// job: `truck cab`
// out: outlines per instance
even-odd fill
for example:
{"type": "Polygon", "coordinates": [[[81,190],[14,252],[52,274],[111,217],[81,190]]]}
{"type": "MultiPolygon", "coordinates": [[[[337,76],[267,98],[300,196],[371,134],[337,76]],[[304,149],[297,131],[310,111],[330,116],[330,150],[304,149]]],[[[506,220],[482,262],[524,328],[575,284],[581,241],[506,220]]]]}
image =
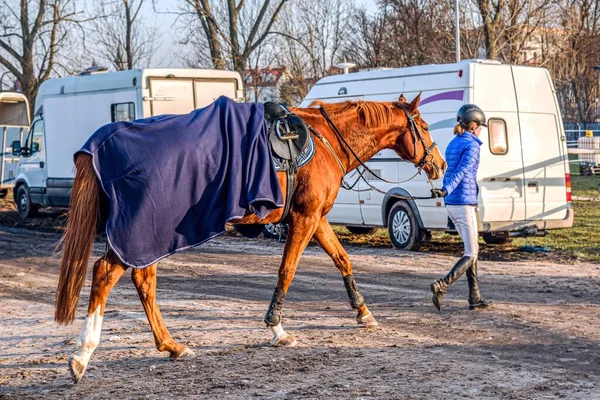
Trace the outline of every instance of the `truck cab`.
{"type": "Polygon", "coordinates": [[[20,156],[17,169],[16,180],[20,184],[15,186],[13,190],[13,194],[19,215],[24,218],[35,214],[41,204],[52,206],[68,206],[69,202],[69,197],[65,195],[56,197],[51,196],[46,199],[47,187],[47,179],[46,156],[44,134],[44,120],[40,114],[34,119],[22,145],[19,140],[15,140],[12,144],[12,151],[14,156],[20,156]]]}

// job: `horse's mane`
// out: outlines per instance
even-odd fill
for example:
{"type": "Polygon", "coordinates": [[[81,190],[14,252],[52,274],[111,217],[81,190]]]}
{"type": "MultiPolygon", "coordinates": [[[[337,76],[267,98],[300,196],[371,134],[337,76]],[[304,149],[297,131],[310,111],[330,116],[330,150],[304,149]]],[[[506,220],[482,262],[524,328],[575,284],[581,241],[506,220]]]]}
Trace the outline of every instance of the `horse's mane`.
{"type": "Polygon", "coordinates": [[[391,103],[386,103],[366,101],[359,100],[355,101],[347,101],[339,103],[326,103],[320,100],[316,100],[310,103],[309,107],[321,106],[333,117],[340,117],[343,113],[351,111],[356,111],[358,114],[361,122],[367,127],[373,127],[392,124],[394,121],[393,107],[391,103]]]}

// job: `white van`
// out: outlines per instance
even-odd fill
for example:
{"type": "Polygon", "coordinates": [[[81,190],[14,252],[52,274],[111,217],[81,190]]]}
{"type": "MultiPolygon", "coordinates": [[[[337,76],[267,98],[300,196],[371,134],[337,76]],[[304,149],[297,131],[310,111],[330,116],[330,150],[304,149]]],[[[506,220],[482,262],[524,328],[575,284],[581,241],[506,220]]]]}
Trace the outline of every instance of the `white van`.
{"type": "MultiPolygon", "coordinates": [[[[333,102],[359,99],[381,101],[394,101],[403,93],[409,101],[422,91],[419,109],[442,153],[452,138],[458,109],[465,103],[475,103],[484,110],[490,128],[482,128],[481,162],[478,174],[479,194],[479,231],[487,243],[502,243],[512,236],[543,235],[547,230],[572,227],[573,211],[571,207],[570,178],[565,134],[553,85],[547,69],[506,65],[494,61],[468,60],[454,64],[432,65],[362,72],[327,77],[318,81],[300,105],[304,108],[316,99],[333,102]]],[[[419,243],[428,239],[432,230],[453,230],[442,200],[399,200],[389,195],[430,196],[430,187],[424,174],[404,183],[390,184],[370,178],[370,183],[388,194],[384,195],[369,189],[362,181],[354,191],[341,189],[328,218],[331,223],[346,225],[353,233],[368,232],[375,227],[387,227],[394,247],[415,250],[419,243]]],[[[410,178],[416,171],[412,164],[402,161],[392,150],[383,150],[370,160],[367,165],[385,179],[397,182],[410,178]]],[[[347,182],[354,182],[358,174],[355,170],[346,177],[347,182]]],[[[442,180],[433,182],[441,188],[442,180]]]]}
{"type": "Polygon", "coordinates": [[[230,71],[187,69],[146,69],[115,72],[105,72],[72,77],[48,80],[41,85],[35,103],[35,116],[25,143],[13,142],[13,154],[21,156],[14,183],[13,193],[20,217],[25,218],[41,206],[67,207],[74,176],[73,155],[98,128],[110,122],[127,121],[162,114],[183,114],[208,105],[222,95],[241,101],[244,97],[243,82],[239,73],[230,71]]]}

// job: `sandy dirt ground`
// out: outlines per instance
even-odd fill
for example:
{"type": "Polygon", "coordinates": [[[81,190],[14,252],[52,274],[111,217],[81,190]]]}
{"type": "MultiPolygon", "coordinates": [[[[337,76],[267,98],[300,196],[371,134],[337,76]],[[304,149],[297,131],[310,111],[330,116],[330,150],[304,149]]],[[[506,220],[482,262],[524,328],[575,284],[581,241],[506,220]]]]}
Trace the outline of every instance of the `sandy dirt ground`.
{"type": "MultiPolygon", "coordinates": [[[[197,358],[173,362],[155,349],[150,329],[130,277],[124,277],[109,297],[100,344],[81,383],[73,385],[66,363],[83,323],[89,292],[89,277],[81,299],[75,324],[61,327],[52,322],[58,258],[53,249],[60,236],[56,233],[0,227],[0,399],[119,399],[216,398],[225,399],[260,398],[289,399],[296,398],[385,399],[432,398],[536,398],[600,399],[600,265],[581,263],[561,264],[546,260],[480,262],[480,282],[483,294],[496,303],[490,311],[467,310],[467,283],[464,277],[449,289],[441,314],[431,307],[429,282],[445,273],[457,258],[445,255],[407,252],[363,246],[348,246],[358,285],[380,326],[369,330],[356,327],[341,278],[330,259],[313,243],[304,254],[284,307],[284,327],[299,340],[296,348],[273,348],[268,345],[271,338],[262,321],[274,288],[283,245],[273,240],[221,237],[201,247],[168,257],[159,264],[158,299],[172,336],[194,350],[197,358]]],[[[94,253],[100,256],[106,245],[97,242],[94,253]]]]}

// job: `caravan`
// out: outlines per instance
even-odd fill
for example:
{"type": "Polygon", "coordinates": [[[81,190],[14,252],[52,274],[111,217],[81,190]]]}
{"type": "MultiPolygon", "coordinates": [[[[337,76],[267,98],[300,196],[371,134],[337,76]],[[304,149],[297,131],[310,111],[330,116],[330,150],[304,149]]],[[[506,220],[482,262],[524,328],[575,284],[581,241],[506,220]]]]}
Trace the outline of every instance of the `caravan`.
{"type": "MultiPolygon", "coordinates": [[[[553,85],[547,69],[506,65],[494,61],[468,60],[460,63],[369,71],[326,77],[317,82],[300,105],[305,108],[313,101],[337,102],[351,100],[395,101],[402,93],[410,100],[422,91],[419,109],[442,153],[453,136],[457,110],[465,103],[475,103],[485,111],[489,128],[482,128],[481,162],[478,174],[479,194],[479,231],[487,243],[502,243],[512,236],[543,235],[547,230],[571,227],[573,223],[568,160],[565,134],[553,85]]],[[[371,191],[363,181],[353,190],[341,189],[328,218],[331,223],[346,225],[353,233],[368,232],[377,227],[387,227],[394,247],[404,249],[417,249],[420,243],[428,239],[432,230],[453,230],[441,199],[415,200],[394,199],[393,194],[407,196],[429,196],[431,187],[424,176],[413,176],[416,171],[413,165],[402,160],[390,149],[375,155],[367,164],[378,175],[397,184],[379,181],[367,173],[368,182],[387,194],[371,191]]],[[[353,171],[345,178],[349,183],[356,180],[357,172],[353,171]]],[[[441,188],[441,180],[433,183],[441,188]]]]}
{"type": "Polygon", "coordinates": [[[29,126],[30,121],[29,114],[29,104],[26,96],[21,93],[13,92],[0,92],[0,129],[2,145],[2,151],[0,151],[0,198],[4,198],[12,188],[16,179],[16,174],[19,163],[19,157],[12,154],[10,147],[11,143],[17,140],[21,141],[29,126]]]}
{"type": "MultiPolygon", "coordinates": [[[[115,72],[105,72],[48,80],[41,85],[35,103],[35,116],[25,141],[13,140],[12,153],[20,159],[12,180],[14,197],[20,217],[25,218],[43,206],[68,207],[74,175],[73,155],[98,128],[110,122],[129,121],[161,114],[183,114],[208,105],[221,95],[243,101],[243,82],[238,72],[188,69],[147,69],[115,72]]],[[[7,123],[2,118],[10,118],[9,113],[0,113],[0,127],[7,123]]],[[[8,110],[7,105],[1,104],[0,110],[8,110]]],[[[26,103],[18,103],[24,106],[27,112],[26,103]]]]}

